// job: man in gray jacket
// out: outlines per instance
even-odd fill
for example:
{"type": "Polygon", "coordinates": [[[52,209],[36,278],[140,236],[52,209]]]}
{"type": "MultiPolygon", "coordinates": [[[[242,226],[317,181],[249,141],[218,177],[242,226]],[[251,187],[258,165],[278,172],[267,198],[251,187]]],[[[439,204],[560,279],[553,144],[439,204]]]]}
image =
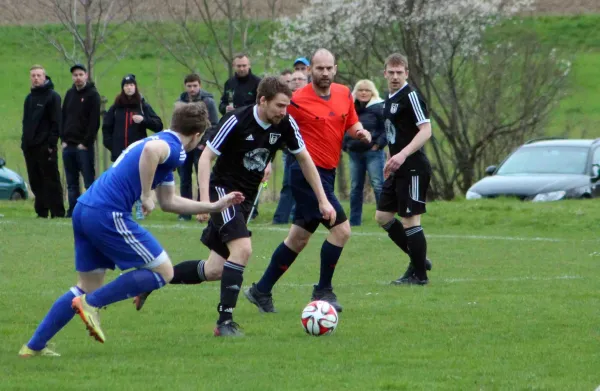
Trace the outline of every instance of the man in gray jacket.
{"type": "MultiPolygon", "coordinates": [[[[192,151],[187,153],[187,157],[183,165],[177,169],[180,177],[180,195],[191,200],[193,196],[192,186],[193,182],[192,174],[195,166],[196,174],[198,170],[198,163],[200,155],[207,141],[212,134],[219,121],[217,108],[214,100],[213,95],[201,89],[201,80],[199,74],[190,74],[185,77],[184,82],[186,91],[181,94],[178,101],[189,103],[190,102],[203,102],[206,106],[208,110],[210,124],[203,136],[197,148],[192,151]]],[[[178,220],[191,220],[191,215],[180,215],[178,220]]]]}

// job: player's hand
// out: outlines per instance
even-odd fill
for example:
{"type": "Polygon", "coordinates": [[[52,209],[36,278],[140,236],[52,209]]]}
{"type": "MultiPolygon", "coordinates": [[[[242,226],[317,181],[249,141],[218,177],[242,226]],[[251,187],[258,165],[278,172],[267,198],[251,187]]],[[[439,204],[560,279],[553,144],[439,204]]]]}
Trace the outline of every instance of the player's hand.
{"type": "Polygon", "coordinates": [[[370,132],[364,129],[362,129],[356,132],[356,139],[362,142],[367,144],[371,143],[371,139],[372,140],[370,132]]]}
{"type": "Polygon", "coordinates": [[[149,215],[154,209],[155,208],[155,204],[153,200],[150,196],[145,197],[145,196],[140,197],[140,198],[142,205],[142,211],[144,215],[145,216],[149,215]]]}
{"type": "Polygon", "coordinates": [[[327,200],[323,203],[319,203],[319,209],[322,215],[323,219],[328,220],[332,226],[335,224],[336,218],[336,212],[332,205],[327,200]]]}
{"type": "Polygon", "coordinates": [[[243,202],[245,198],[243,194],[239,192],[234,191],[234,192],[229,193],[224,197],[213,203],[215,208],[215,212],[219,212],[224,210],[230,206],[239,204],[243,202]]]}
{"type": "Polygon", "coordinates": [[[207,213],[201,213],[196,215],[196,219],[199,223],[203,223],[207,222],[209,218],[209,214],[207,213]]]}
{"type": "Polygon", "coordinates": [[[392,173],[399,169],[400,167],[405,161],[407,157],[403,152],[399,152],[391,157],[387,162],[384,168],[384,175],[386,178],[392,173]]]}
{"type": "Polygon", "coordinates": [[[132,116],[132,120],[137,124],[141,123],[143,121],[144,117],[140,115],[136,115],[138,114],[132,116]]]}
{"type": "Polygon", "coordinates": [[[267,182],[270,178],[272,171],[272,166],[270,162],[265,169],[263,179],[260,181],[263,183],[267,182]]]}

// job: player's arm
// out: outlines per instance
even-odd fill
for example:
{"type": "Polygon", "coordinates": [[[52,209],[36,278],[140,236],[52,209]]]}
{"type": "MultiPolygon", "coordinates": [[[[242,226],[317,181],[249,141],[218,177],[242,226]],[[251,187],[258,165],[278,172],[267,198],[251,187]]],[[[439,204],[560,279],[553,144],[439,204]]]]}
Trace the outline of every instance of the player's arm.
{"type": "Polygon", "coordinates": [[[142,190],[140,200],[150,199],[151,196],[152,184],[156,171],[158,165],[164,162],[169,157],[170,151],[169,145],[164,140],[152,140],[145,143],[139,162],[140,181],[142,190]]]}
{"type": "Polygon", "coordinates": [[[402,153],[406,158],[422,148],[425,144],[432,136],[432,130],[430,121],[419,125],[418,126],[419,130],[411,142],[404,148],[398,153],[402,153]]]}
{"type": "Polygon", "coordinates": [[[304,176],[316,195],[319,203],[319,207],[322,213],[324,218],[329,220],[332,225],[335,223],[336,217],[336,212],[329,202],[323,188],[319,173],[309,153],[306,148],[304,148],[296,153],[295,156],[300,166],[304,176]]]}
{"type": "Polygon", "coordinates": [[[162,184],[156,188],[156,193],[159,204],[162,209],[167,212],[181,214],[189,214],[210,213],[219,212],[232,205],[241,203],[245,199],[241,192],[233,192],[228,194],[224,197],[213,203],[207,202],[199,202],[181,197],[175,194],[174,183],[170,183],[168,184],[162,184]]]}
{"type": "Polygon", "coordinates": [[[198,163],[198,170],[197,170],[200,200],[203,201],[208,202],[210,198],[209,195],[209,187],[210,177],[213,161],[219,156],[210,148],[205,148],[202,153],[198,163]]]}
{"type": "Polygon", "coordinates": [[[371,142],[371,136],[370,132],[363,128],[363,127],[362,123],[358,122],[357,122],[345,131],[353,138],[359,140],[368,144],[371,142]]]}

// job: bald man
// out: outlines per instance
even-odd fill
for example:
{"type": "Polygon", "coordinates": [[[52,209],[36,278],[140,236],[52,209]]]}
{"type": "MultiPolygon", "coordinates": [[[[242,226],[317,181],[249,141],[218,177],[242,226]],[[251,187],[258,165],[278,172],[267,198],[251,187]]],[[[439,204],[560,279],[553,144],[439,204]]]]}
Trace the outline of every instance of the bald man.
{"type": "Polygon", "coordinates": [[[292,185],[292,193],[297,205],[293,224],[286,239],[280,244],[273,254],[269,265],[258,283],[253,283],[251,287],[244,292],[249,301],[256,305],[261,312],[275,312],[271,292],[274,285],[296,259],[320,224],[322,224],[330,231],[321,248],[320,280],[314,287],[311,300],[323,300],[329,302],[339,312],[343,311],[332,288],[332,278],[343,248],[350,236],[350,226],[345,213],[334,192],[335,173],[341,154],[343,137],[347,131],[351,137],[370,143],[371,135],[359,122],[350,90],[344,85],[333,83],[337,68],[333,54],[325,49],[318,49],[312,57],[309,70],[312,77],[312,82],[294,93],[288,112],[298,125],[300,133],[311,156],[319,172],[321,181],[327,198],[336,211],[337,217],[333,225],[320,214],[320,202],[306,180],[297,162],[290,167],[290,181],[292,185]]]}

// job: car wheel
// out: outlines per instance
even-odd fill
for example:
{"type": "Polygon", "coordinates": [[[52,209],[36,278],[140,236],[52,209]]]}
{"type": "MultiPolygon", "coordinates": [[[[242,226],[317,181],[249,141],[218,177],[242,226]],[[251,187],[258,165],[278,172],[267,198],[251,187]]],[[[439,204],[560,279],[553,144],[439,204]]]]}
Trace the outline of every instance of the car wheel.
{"type": "Polygon", "coordinates": [[[23,200],[23,194],[20,192],[16,190],[11,194],[10,199],[10,200],[15,201],[23,200]]]}

